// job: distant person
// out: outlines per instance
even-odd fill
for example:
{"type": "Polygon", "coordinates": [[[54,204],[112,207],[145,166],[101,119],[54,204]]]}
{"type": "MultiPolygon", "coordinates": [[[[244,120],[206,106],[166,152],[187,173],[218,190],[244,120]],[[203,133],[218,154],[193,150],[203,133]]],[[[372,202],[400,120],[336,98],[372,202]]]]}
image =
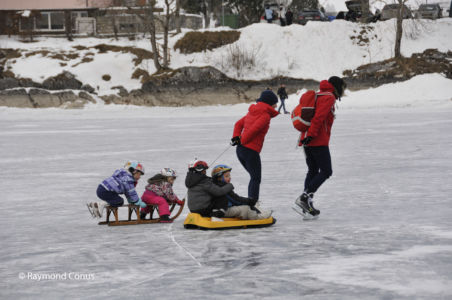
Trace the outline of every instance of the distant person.
{"type": "Polygon", "coordinates": [[[293,21],[293,14],[291,10],[289,9],[291,8],[289,8],[286,13],[285,16],[287,26],[291,25],[293,21]]]}
{"type": "Polygon", "coordinates": [[[286,19],[285,14],[286,16],[286,11],[284,7],[282,6],[280,6],[279,11],[279,17],[281,26],[286,26],[286,19]]]}
{"type": "Polygon", "coordinates": [[[278,111],[279,113],[282,107],[285,115],[290,113],[286,111],[285,105],[285,101],[288,97],[284,84],[281,84],[277,92],[277,93],[279,96],[281,103],[278,109],[278,111]]]}
{"type": "Polygon", "coordinates": [[[273,10],[268,6],[266,6],[265,11],[265,17],[268,23],[272,23],[273,19],[273,10]]]}
{"type": "Polygon", "coordinates": [[[313,216],[319,215],[320,211],[313,206],[313,200],[314,194],[318,189],[332,174],[332,167],[329,146],[331,131],[335,116],[335,106],[336,100],[342,97],[346,88],[346,84],[343,79],[336,76],[332,76],[327,80],[320,81],[320,92],[323,95],[318,95],[316,103],[316,109],[309,128],[307,132],[302,132],[300,139],[299,146],[303,146],[308,171],[304,183],[304,192],[295,200],[296,210],[301,209],[303,213],[308,213],[313,216]]]}
{"type": "Polygon", "coordinates": [[[251,104],[246,115],[237,121],[234,126],[233,135],[230,145],[237,146],[236,152],[239,160],[242,165],[250,175],[250,179],[248,187],[248,198],[258,201],[261,179],[261,162],[260,153],[262,149],[265,137],[269,129],[271,119],[275,117],[279,114],[275,109],[279,98],[270,90],[264,90],[261,94],[256,104],[251,104]]]}

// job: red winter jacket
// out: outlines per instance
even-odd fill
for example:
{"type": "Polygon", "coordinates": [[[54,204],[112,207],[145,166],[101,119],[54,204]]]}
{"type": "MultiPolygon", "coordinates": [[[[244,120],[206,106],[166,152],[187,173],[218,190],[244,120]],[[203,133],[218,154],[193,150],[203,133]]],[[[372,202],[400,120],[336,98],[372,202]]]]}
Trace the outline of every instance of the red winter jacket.
{"type": "Polygon", "coordinates": [[[265,136],[268,131],[270,124],[271,119],[279,114],[273,107],[266,103],[262,102],[259,102],[250,106],[247,115],[242,118],[235,123],[233,134],[233,137],[237,136],[241,136],[241,143],[243,146],[256,151],[260,153],[262,149],[265,136]]]}
{"type": "Polygon", "coordinates": [[[313,137],[312,141],[307,146],[328,146],[330,138],[331,133],[331,129],[334,121],[335,115],[335,107],[334,107],[336,99],[333,93],[335,88],[326,80],[320,81],[320,93],[324,93],[328,92],[332,95],[320,95],[317,99],[315,113],[308,131],[302,134],[300,141],[307,136],[313,137]]]}

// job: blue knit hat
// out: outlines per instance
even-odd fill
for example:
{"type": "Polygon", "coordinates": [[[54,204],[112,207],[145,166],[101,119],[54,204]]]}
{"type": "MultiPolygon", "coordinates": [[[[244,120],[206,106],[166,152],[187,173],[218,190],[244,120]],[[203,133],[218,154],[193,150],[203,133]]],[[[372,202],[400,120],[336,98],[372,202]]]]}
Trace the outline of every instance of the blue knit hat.
{"type": "Polygon", "coordinates": [[[276,95],[273,91],[270,90],[266,90],[262,92],[260,98],[256,100],[258,101],[256,102],[263,102],[268,104],[271,106],[278,103],[278,99],[276,95]]]}

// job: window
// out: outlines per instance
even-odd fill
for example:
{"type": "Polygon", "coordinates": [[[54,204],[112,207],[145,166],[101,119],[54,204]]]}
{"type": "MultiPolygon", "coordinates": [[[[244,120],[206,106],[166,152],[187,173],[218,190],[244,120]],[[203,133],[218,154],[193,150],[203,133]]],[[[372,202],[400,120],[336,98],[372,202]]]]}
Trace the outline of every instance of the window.
{"type": "Polygon", "coordinates": [[[43,12],[38,16],[36,17],[35,22],[35,28],[38,30],[48,30],[49,28],[49,13],[45,12],[43,12]]]}
{"type": "Polygon", "coordinates": [[[41,31],[51,31],[49,30],[61,31],[65,29],[65,17],[64,12],[60,11],[57,11],[53,12],[41,12],[39,16],[36,17],[35,22],[35,29],[41,31]]]}
{"type": "Polygon", "coordinates": [[[50,14],[50,20],[51,30],[64,30],[65,19],[64,12],[53,12],[51,13],[50,14]]]}
{"type": "Polygon", "coordinates": [[[79,17],[88,17],[88,12],[86,11],[72,11],[71,14],[72,19],[75,19],[79,17]]]}

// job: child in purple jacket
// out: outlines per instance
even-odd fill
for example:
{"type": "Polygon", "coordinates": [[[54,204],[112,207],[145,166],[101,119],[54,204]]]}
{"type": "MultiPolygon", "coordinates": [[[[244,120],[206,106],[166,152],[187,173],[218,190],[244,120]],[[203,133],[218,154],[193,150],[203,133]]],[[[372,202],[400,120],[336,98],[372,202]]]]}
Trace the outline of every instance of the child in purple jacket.
{"type": "Polygon", "coordinates": [[[95,217],[101,218],[103,213],[103,209],[108,205],[115,207],[122,206],[124,202],[123,198],[118,195],[124,194],[129,203],[143,207],[147,206],[139,197],[135,189],[136,185],[142,174],[144,176],[144,168],[142,164],[136,161],[129,161],[123,168],[115,171],[113,175],[102,181],[102,182],[97,189],[97,196],[104,201],[98,202],[94,202],[87,204],[89,210],[92,216],[95,217]]]}

